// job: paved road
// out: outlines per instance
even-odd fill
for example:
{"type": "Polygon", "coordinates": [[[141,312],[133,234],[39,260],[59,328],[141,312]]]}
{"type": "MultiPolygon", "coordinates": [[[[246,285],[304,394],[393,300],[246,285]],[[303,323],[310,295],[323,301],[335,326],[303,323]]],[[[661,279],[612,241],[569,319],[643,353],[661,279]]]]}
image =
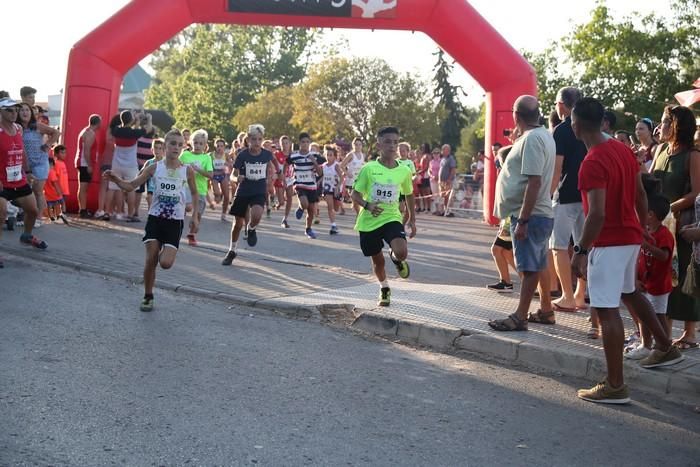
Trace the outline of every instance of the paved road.
{"type": "Polygon", "coordinates": [[[130,298],[141,293],[141,287],[130,283],[11,257],[12,268],[1,271],[2,302],[0,323],[0,465],[446,465],[698,465],[700,461],[700,416],[689,409],[636,392],[634,405],[621,408],[597,406],[571,398],[572,390],[585,382],[469,358],[455,358],[364,338],[344,330],[293,320],[160,291],[155,313],[136,313],[130,298]]]}

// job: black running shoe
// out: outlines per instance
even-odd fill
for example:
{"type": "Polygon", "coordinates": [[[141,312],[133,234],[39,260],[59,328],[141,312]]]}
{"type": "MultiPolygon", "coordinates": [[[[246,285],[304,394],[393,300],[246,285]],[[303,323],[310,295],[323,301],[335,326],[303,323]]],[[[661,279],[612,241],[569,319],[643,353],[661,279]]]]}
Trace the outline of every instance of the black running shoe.
{"type": "Polygon", "coordinates": [[[250,247],[254,247],[257,243],[257,236],[256,229],[248,229],[248,231],[247,242],[250,247]]]}
{"type": "Polygon", "coordinates": [[[487,289],[502,293],[509,293],[513,292],[513,284],[511,283],[507,283],[502,280],[495,284],[487,285],[487,289]]]}
{"type": "Polygon", "coordinates": [[[230,250],[226,255],[221,264],[225,266],[230,266],[237,255],[235,251],[230,250]]]}

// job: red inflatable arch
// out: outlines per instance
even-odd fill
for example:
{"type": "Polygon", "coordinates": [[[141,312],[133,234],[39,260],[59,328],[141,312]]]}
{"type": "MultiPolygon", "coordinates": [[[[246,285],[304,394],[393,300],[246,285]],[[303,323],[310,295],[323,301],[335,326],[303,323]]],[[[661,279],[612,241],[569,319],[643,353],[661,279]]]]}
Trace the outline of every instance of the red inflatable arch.
{"type": "MultiPolygon", "coordinates": [[[[71,50],[68,67],[63,117],[64,138],[70,155],[74,153],[78,135],[92,113],[101,114],[105,123],[117,112],[122,78],[127,71],[163,43],[192,23],[224,23],[246,25],[403,30],[421,31],[427,34],[473,76],[486,91],[486,152],[489,157],[492,142],[499,141],[505,144],[503,130],[512,126],[512,104],[518,95],[536,93],[535,71],[466,0],[133,0],[123,8],[76,44],[71,50]]],[[[485,167],[484,219],[492,224],[497,221],[492,215],[496,174],[492,156],[485,167]]],[[[92,185],[89,196],[93,209],[97,198],[98,184],[96,180],[92,185]]],[[[71,167],[72,194],[77,192],[77,174],[71,167]]],[[[73,209],[78,205],[74,194],[69,201],[73,209]]]]}

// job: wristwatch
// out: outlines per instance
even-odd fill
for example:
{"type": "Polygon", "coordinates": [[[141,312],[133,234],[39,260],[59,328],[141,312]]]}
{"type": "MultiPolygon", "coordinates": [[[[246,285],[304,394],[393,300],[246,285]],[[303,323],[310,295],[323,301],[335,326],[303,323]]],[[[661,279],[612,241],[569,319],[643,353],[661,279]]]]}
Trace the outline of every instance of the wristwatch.
{"type": "Polygon", "coordinates": [[[365,201],[363,205],[363,208],[366,209],[367,209],[370,203],[367,201],[365,201]]]}
{"type": "Polygon", "coordinates": [[[574,245],[573,249],[574,253],[574,254],[581,255],[586,255],[588,254],[588,250],[581,247],[579,246],[581,245],[574,245]]]}

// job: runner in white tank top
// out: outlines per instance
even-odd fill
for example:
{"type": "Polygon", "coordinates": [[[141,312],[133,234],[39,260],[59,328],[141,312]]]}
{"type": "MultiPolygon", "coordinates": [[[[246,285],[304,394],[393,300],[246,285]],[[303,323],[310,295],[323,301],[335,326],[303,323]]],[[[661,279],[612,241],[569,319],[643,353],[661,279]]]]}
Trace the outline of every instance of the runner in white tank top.
{"type": "Polygon", "coordinates": [[[336,145],[326,145],[324,148],[324,156],[327,161],[323,166],[323,177],[322,181],[323,187],[323,196],[327,206],[329,218],[331,222],[330,235],[339,234],[335,220],[336,211],[342,206],[342,196],[340,186],[340,182],[342,178],[342,172],[337,161],[337,157],[338,151],[336,145]]]}
{"type": "MultiPolygon", "coordinates": [[[[363,147],[363,141],[359,138],[355,138],[353,141],[353,151],[350,152],[341,163],[340,167],[345,176],[344,187],[344,193],[346,196],[350,196],[355,179],[360,170],[365,163],[365,156],[362,151],[363,147]]],[[[357,214],[359,212],[360,206],[353,202],[353,207],[357,214]]]]}
{"type": "MultiPolygon", "coordinates": [[[[192,199],[193,212],[197,213],[199,198],[194,176],[194,168],[181,163],[179,157],[184,147],[184,139],[179,130],[172,130],[165,135],[165,159],[145,167],[135,179],[127,181],[114,174],[111,170],[105,171],[103,177],[114,183],[121,189],[130,193],[153,177],[154,185],[153,201],[151,205],[143,239],[146,249],[144,273],[144,296],[140,307],[141,311],[152,311],[154,305],[153,290],[158,263],[164,269],[169,269],[174,263],[183,229],[185,216],[186,196],[188,189],[192,199]]],[[[193,216],[190,226],[195,233],[198,229],[197,216],[193,216]]]]}

